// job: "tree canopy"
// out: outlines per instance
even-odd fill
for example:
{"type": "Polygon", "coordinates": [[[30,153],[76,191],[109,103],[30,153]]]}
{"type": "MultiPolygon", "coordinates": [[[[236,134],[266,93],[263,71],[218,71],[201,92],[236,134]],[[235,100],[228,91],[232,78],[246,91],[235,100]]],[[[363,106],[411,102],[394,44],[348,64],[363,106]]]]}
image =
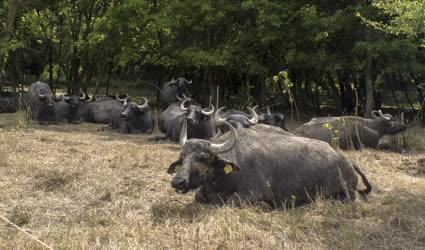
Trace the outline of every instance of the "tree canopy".
{"type": "Polygon", "coordinates": [[[204,102],[208,101],[210,95],[215,96],[216,86],[220,87],[220,98],[226,103],[246,104],[246,99],[264,105],[290,106],[290,101],[284,81],[273,81],[283,69],[291,80],[290,91],[302,110],[319,112],[325,106],[335,107],[334,113],[353,112],[355,103],[355,91],[359,94],[361,105],[366,109],[380,106],[380,94],[383,86],[391,86],[396,90],[419,84],[425,80],[424,54],[425,38],[425,1],[378,0],[371,1],[245,0],[196,0],[77,0],[40,1],[36,0],[2,0],[0,4],[0,79],[20,83],[28,84],[42,78],[54,87],[64,83],[70,93],[82,89],[109,85],[111,78],[132,79],[143,79],[158,87],[173,77],[184,76],[194,80],[196,95],[204,102]]]}

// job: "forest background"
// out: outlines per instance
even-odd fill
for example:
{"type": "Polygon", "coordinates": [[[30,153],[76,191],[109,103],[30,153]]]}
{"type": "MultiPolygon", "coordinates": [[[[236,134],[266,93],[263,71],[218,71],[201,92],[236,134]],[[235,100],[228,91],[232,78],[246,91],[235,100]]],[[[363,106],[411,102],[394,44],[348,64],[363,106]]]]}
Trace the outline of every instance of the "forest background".
{"type": "Polygon", "coordinates": [[[54,90],[63,89],[71,95],[81,88],[92,93],[109,94],[114,91],[124,91],[130,94],[148,96],[152,103],[156,101],[163,83],[180,76],[193,80],[192,90],[197,99],[205,104],[218,98],[221,104],[233,107],[258,104],[285,112],[295,103],[300,112],[322,114],[353,114],[357,102],[360,114],[367,116],[372,109],[396,108],[400,110],[420,111],[422,102],[416,87],[425,81],[425,1],[346,1],[324,0],[318,1],[296,0],[196,0],[2,0],[0,4],[0,79],[3,86],[27,86],[37,80],[46,81],[54,90]]]}

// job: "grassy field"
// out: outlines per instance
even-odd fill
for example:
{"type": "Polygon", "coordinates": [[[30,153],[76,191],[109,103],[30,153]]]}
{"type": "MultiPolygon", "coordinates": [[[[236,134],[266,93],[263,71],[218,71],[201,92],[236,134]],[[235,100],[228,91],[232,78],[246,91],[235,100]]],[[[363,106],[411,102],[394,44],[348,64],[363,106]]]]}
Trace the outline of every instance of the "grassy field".
{"type": "MultiPolygon", "coordinates": [[[[403,154],[371,150],[342,152],[360,165],[374,185],[373,193],[365,200],[360,199],[352,203],[345,203],[321,200],[300,208],[272,210],[264,207],[252,207],[236,208],[227,206],[217,207],[193,204],[194,192],[180,196],[170,186],[171,176],[166,173],[169,164],[178,158],[179,146],[165,141],[160,142],[149,140],[154,135],[146,136],[123,135],[110,131],[98,131],[103,125],[86,124],[76,125],[65,124],[46,126],[35,125],[27,129],[15,129],[14,114],[0,115],[0,215],[4,216],[56,249],[200,249],[260,249],[264,248],[275,249],[425,249],[425,151],[416,150],[403,154]]],[[[43,249],[40,245],[22,233],[0,220],[0,249],[43,249]]],[[[425,145],[425,130],[416,129],[408,133],[417,143],[425,145]]]]}

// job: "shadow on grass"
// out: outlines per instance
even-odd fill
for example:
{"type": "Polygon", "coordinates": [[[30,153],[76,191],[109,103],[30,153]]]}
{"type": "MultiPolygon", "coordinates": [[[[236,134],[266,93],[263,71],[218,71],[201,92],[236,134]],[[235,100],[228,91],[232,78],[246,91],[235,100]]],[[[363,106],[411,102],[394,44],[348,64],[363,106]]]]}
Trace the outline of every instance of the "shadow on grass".
{"type": "Polygon", "coordinates": [[[192,223],[199,218],[206,216],[209,212],[214,212],[214,206],[202,205],[198,203],[194,202],[187,204],[185,204],[177,200],[172,200],[172,201],[157,203],[151,206],[151,217],[152,221],[156,224],[161,224],[169,220],[181,220],[192,223]]]}

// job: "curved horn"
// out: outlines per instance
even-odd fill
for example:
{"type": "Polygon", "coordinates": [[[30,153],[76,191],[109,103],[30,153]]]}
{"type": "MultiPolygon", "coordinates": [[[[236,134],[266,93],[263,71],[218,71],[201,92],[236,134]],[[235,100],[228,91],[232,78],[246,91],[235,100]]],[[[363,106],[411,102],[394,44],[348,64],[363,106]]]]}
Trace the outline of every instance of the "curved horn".
{"type": "Polygon", "coordinates": [[[126,106],[127,104],[127,99],[129,98],[125,98],[123,102],[123,106],[126,106]]]}
{"type": "Polygon", "coordinates": [[[43,94],[39,94],[40,99],[41,98],[44,98],[46,96],[43,94]]]}
{"type": "Polygon", "coordinates": [[[216,124],[216,125],[221,126],[219,125],[224,125],[226,123],[227,119],[221,117],[220,112],[225,108],[224,106],[220,108],[214,113],[214,120],[216,124]]]}
{"type": "Polygon", "coordinates": [[[255,106],[252,108],[247,107],[249,108],[247,108],[250,112],[252,116],[252,118],[250,119],[248,119],[248,122],[251,124],[249,125],[254,125],[258,123],[258,116],[256,112],[255,113],[255,109],[259,106],[255,106]]]}
{"type": "Polygon", "coordinates": [[[391,120],[392,116],[388,114],[386,114],[384,115],[381,110],[378,110],[378,113],[381,118],[387,120],[391,120]]]}
{"type": "Polygon", "coordinates": [[[210,107],[210,111],[207,111],[201,110],[201,113],[207,116],[211,116],[214,112],[215,109],[213,105],[211,103],[210,107]]]}
{"type": "Polygon", "coordinates": [[[185,120],[181,129],[180,138],[180,146],[183,147],[187,140],[187,121],[185,120]]]}
{"type": "Polygon", "coordinates": [[[189,99],[183,92],[182,95],[185,100],[189,100],[189,99]]]}
{"type": "Polygon", "coordinates": [[[115,99],[121,102],[123,102],[127,100],[128,96],[124,98],[119,98],[118,93],[116,93],[115,97],[117,98],[115,99]]]}
{"type": "Polygon", "coordinates": [[[271,115],[270,107],[268,105],[266,108],[267,115],[271,115]]]}
{"type": "Polygon", "coordinates": [[[146,108],[148,106],[148,102],[147,98],[143,97],[140,97],[144,100],[144,104],[142,105],[138,105],[136,106],[140,109],[146,108]]]}
{"type": "MultiPolygon", "coordinates": [[[[179,101],[183,101],[187,98],[181,98],[178,93],[176,96],[176,99],[179,101]]],[[[183,96],[184,96],[184,95],[183,94],[183,96]]]]}
{"type": "Polygon", "coordinates": [[[192,80],[186,82],[189,84],[192,84],[192,80]]]}
{"type": "Polygon", "coordinates": [[[233,148],[234,145],[236,144],[238,136],[237,133],[236,129],[230,124],[227,122],[224,123],[229,127],[232,134],[231,139],[230,139],[225,142],[220,144],[212,143],[210,144],[210,148],[211,152],[216,154],[223,153],[233,148]]]}
{"type": "Polygon", "coordinates": [[[182,111],[186,111],[187,109],[185,106],[185,105],[188,100],[185,100],[181,103],[180,108],[182,111]]]}
{"type": "Polygon", "coordinates": [[[372,118],[377,119],[379,119],[380,118],[379,113],[379,112],[375,110],[374,109],[371,113],[372,118]]]}
{"type": "Polygon", "coordinates": [[[87,96],[84,92],[80,90],[80,100],[85,100],[87,96]]]}

